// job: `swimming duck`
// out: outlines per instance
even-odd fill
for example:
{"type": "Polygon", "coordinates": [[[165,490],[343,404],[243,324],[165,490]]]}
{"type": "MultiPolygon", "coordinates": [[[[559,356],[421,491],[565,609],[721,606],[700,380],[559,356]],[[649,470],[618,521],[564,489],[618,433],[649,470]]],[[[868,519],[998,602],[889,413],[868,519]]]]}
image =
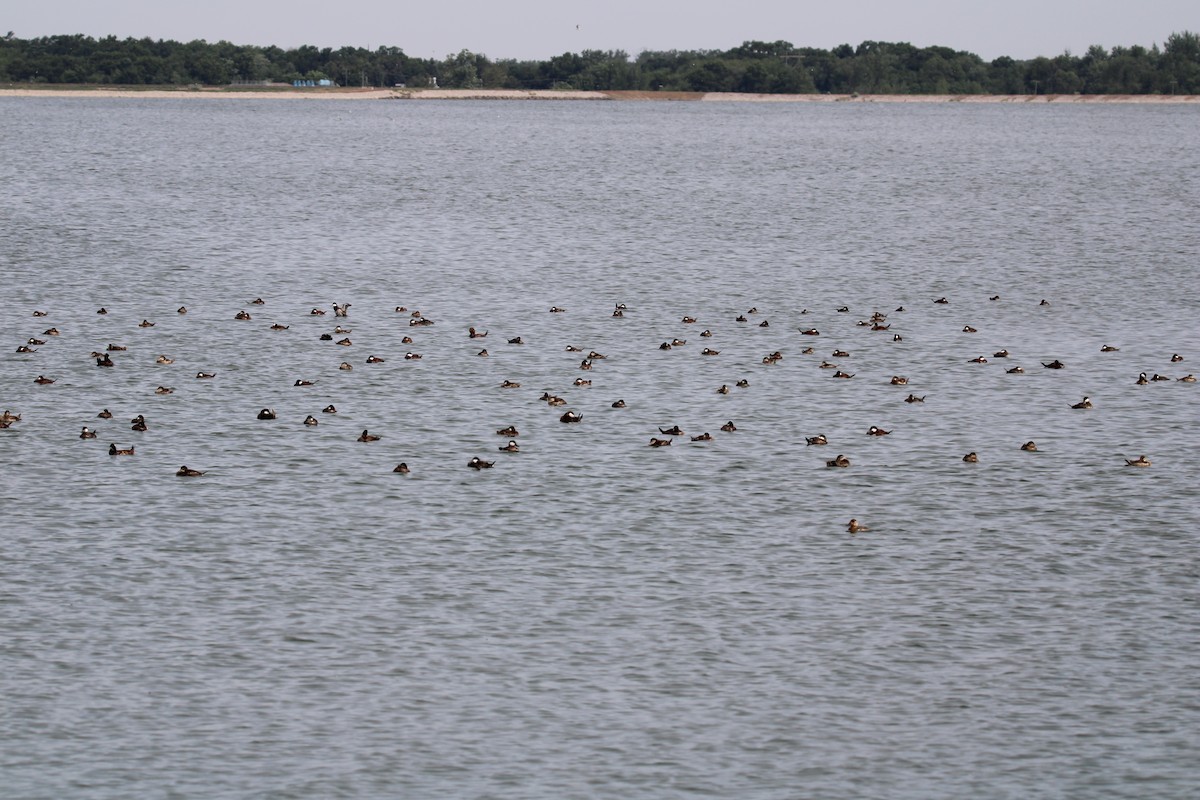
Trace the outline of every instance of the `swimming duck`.
{"type": "Polygon", "coordinates": [[[589,352],[588,357],[589,360],[603,360],[608,358],[607,355],[602,354],[594,350],[589,352]]]}
{"type": "Polygon", "coordinates": [[[582,349],[583,348],[571,345],[567,345],[565,349],[566,352],[582,352],[582,349]]]}
{"type": "Polygon", "coordinates": [[[291,326],[275,323],[270,326],[271,330],[279,331],[284,330],[288,330],[291,326]]]}
{"type": "Polygon", "coordinates": [[[762,362],[765,365],[774,365],[783,359],[782,352],[776,351],[763,357],[762,362]]]}
{"type": "Polygon", "coordinates": [[[804,329],[799,332],[803,335],[816,336],[820,335],[818,330],[814,328],[804,329]]]}
{"type": "Polygon", "coordinates": [[[501,388],[521,388],[521,383],[505,379],[501,384],[501,388]]]}
{"type": "Polygon", "coordinates": [[[994,358],[1009,358],[1009,352],[1005,349],[995,352],[993,355],[994,358]]]}
{"type": "Polygon", "coordinates": [[[211,379],[215,377],[215,373],[201,371],[197,372],[195,378],[198,379],[211,379]]]}
{"type": "Polygon", "coordinates": [[[843,305],[837,309],[838,314],[839,313],[848,313],[850,309],[849,308],[848,306],[843,305]]]}
{"type": "Polygon", "coordinates": [[[923,403],[926,396],[916,396],[910,393],[905,399],[905,403],[923,403]]]}
{"type": "Polygon", "coordinates": [[[469,338],[473,339],[486,337],[488,335],[488,331],[478,332],[474,327],[470,327],[468,331],[469,338]]]}
{"type": "Polygon", "coordinates": [[[855,374],[850,374],[839,370],[840,371],[835,372],[833,376],[834,378],[847,379],[853,378],[855,374]]]}
{"type": "Polygon", "coordinates": [[[818,368],[823,369],[837,369],[838,365],[832,362],[822,361],[818,368]]]}
{"type": "Polygon", "coordinates": [[[970,360],[966,363],[973,363],[984,364],[989,363],[985,356],[979,356],[975,358],[970,360]]]}
{"type": "MultiPolygon", "coordinates": [[[[546,401],[549,406],[554,407],[566,406],[566,401],[564,398],[557,396],[550,396],[546,401]]],[[[579,421],[577,420],[566,420],[569,421],[579,421]]]]}
{"type": "Polygon", "coordinates": [[[1196,383],[1196,377],[1191,373],[1177,379],[1179,382],[1196,383]]]}
{"type": "Polygon", "coordinates": [[[947,298],[943,296],[933,301],[936,304],[948,304],[949,302],[947,298]]]}
{"type": "Polygon", "coordinates": [[[276,413],[271,409],[263,407],[257,415],[257,419],[262,420],[272,420],[276,419],[276,413]]]}
{"type": "Polygon", "coordinates": [[[186,314],[188,310],[185,306],[181,306],[177,309],[177,313],[183,315],[181,314],[186,314]]]}
{"type": "Polygon", "coordinates": [[[708,356],[714,356],[719,355],[719,351],[708,348],[704,348],[701,352],[701,355],[708,356]]]}
{"type": "Polygon", "coordinates": [[[1126,465],[1137,467],[1149,467],[1152,463],[1144,454],[1135,459],[1132,460],[1126,459],[1126,465]]]}
{"type": "Polygon", "coordinates": [[[514,426],[509,426],[495,431],[498,435],[511,438],[519,435],[518,429],[514,426]]]}
{"type": "Polygon", "coordinates": [[[750,314],[755,314],[759,313],[757,307],[752,307],[745,313],[750,314]]]}
{"type": "Polygon", "coordinates": [[[427,318],[419,318],[415,319],[410,319],[409,326],[414,327],[430,326],[435,325],[433,321],[427,318]]]}
{"type": "Polygon", "coordinates": [[[567,423],[577,423],[581,421],[582,417],[583,416],[573,411],[566,411],[560,418],[560,422],[567,423]]]}
{"type": "Polygon", "coordinates": [[[131,431],[138,432],[144,432],[149,430],[143,416],[139,414],[131,423],[131,431]]]}
{"type": "Polygon", "coordinates": [[[614,318],[624,318],[624,310],[620,309],[615,309],[611,315],[614,318]]]}
{"type": "Polygon", "coordinates": [[[421,354],[413,352],[406,352],[404,359],[407,360],[419,360],[423,358],[421,354]]]}
{"type": "Polygon", "coordinates": [[[1024,374],[1025,370],[1019,365],[1012,368],[1006,370],[1006,373],[1011,374],[1024,374]]]}
{"type": "Polygon", "coordinates": [[[20,345],[16,350],[17,353],[33,353],[37,352],[37,350],[26,345],[20,345]]]}
{"type": "Polygon", "coordinates": [[[617,302],[614,307],[617,310],[627,310],[627,305],[624,303],[617,302]]]}
{"type": "Polygon", "coordinates": [[[111,419],[113,414],[106,408],[97,414],[97,418],[106,419],[111,419]]]}
{"type": "Polygon", "coordinates": [[[100,357],[96,358],[96,365],[100,367],[113,367],[114,363],[108,355],[105,354],[100,357]]]}
{"type": "Polygon", "coordinates": [[[730,393],[730,389],[727,385],[723,384],[716,390],[718,394],[726,395],[730,393]]]}
{"type": "Polygon", "coordinates": [[[978,463],[978,458],[976,452],[972,451],[963,456],[962,461],[968,463],[978,463]]]}
{"type": "Polygon", "coordinates": [[[748,380],[743,379],[738,381],[737,381],[735,385],[740,388],[748,388],[750,385],[748,380]]]}
{"type": "Polygon", "coordinates": [[[610,407],[618,409],[626,408],[626,402],[622,399],[613,402],[610,407]]]}
{"type": "Polygon", "coordinates": [[[361,442],[371,442],[379,440],[381,436],[369,434],[368,430],[364,429],[356,441],[361,442]]]}
{"type": "Polygon", "coordinates": [[[1062,369],[1066,366],[1060,361],[1056,359],[1049,363],[1042,362],[1042,366],[1049,369],[1062,369]]]}
{"type": "Polygon", "coordinates": [[[155,389],[155,394],[160,395],[167,395],[173,393],[174,389],[170,387],[160,386],[155,389]]]}
{"type": "Polygon", "coordinates": [[[155,323],[151,322],[144,318],[139,325],[140,328],[145,328],[154,327],[155,323]]]}
{"type": "Polygon", "coordinates": [[[969,325],[965,325],[962,330],[962,332],[967,333],[976,333],[977,329],[969,325]]]}
{"type": "Polygon", "coordinates": [[[703,338],[711,338],[713,335],[712,330],[706,329],[699,334],[703,338]]]}
{"type": "Polygon", "coordinates": [[[477,470],[489,468],[493,467],[494,462],[485,461],[477,457],[473,457],[468,463],[468,466],[477,470]]]}
{"type": "Polygon", "coordinates": [[[112,352],[123,352],[128,350],[128,346],[122,346],[110,343],[107,347],[105,351],[112,352]]]}
{"type": "Polygon", "coordinates": [[[405,462],[401,462],[393,469],[393,473],[408,474],[410,473],[410,469],[405,462]]]}
{"type": "Polygon", "coordinates": [[[734,432],[738,429],[731,420],[721,426],[720,430],[724,432],[734,432]]]}
{"type": "Polygon", "coordinates": [[[55,383],[55,379],[48,378],[40,374],[38,377],[34,379],[34,383],[41,385],[49,385],[55,383]]]}
{"type": "Polygon", "coordinates": [[[319,341],[333,341],[333,336],[328,333],[322,333],[319,337],[319,341]]]}
{"type": "Polygon", "coordinates": [[[60,334],[59,330],[56,327],[52,327],[43,332],[43,335],[50,336],[59,336],[60,334]]]}
{"type": "Polygon", "coordinates": [[[1032,452],[1036,452],[1038,448],[1035,442],[1031,440],[1021,445],[1020,449],[1024,451],[1032,452]]]}
{"type": "Polygon", "coordinates": [[[252,318],[250,314],[244,310],[237,312],[234,318],[236,320],[251,320],[252,318]]]}
{"type": "Polygon", "coordinates": [[[831,353],[831,357],[840,358],[846,358],[850,357],[850,352],[839,349],[836,349],[831,353]]]}
{"type": "Polygon", "coordinates": [[[681,321],[684,324],[691,324],[696,322],[696,318],[689,316],[684,316],[681,321]]]}
{"type": "Polygon", "coordinates": [[[100,315],[105,315],[109,313],[106,308],[102,307],[98,309],[96,313],[100,315]]]}
{"type": "Polygon", "coordinates": [[[659,430],[661,434],[673,436],[682,436],[685,434],[677,424],[673,426],[665,429],[660,427],[659,430]]]}
{"type": "Polygon", "coordinates": [[[477,356],[484,357],[488,357],[489,355],[487,349],[483,349],[477,353],[477,356]]]}
{"type": "Polygon", "coordinates": [[[303,423],[303,424],[307,426],[315,426],[319,425],[319,421],[312,415],[307,415],[303,423]]]}
{"type": "Polygon", "coordinates": [[[127,455],[131,456],[135,454],[135,447],[131,447],[127,449],[118,449],[115,444],[110,444],[109,455],[114,456],[127,455]]]}
{"type": "Polygon", "coordinates": [[[660,344],[659,349],[666,351],[672,349],[672,345],[668,342],[664,341],[664,342],[660,344]]]}
{"type": "Polygon", "coordinates": [[[649,447],[655,447],[670,446],[672,440],[668,439],[660,439],[652,437],[649,443],[649,447]]]}
{"type": "Polygon", "coordinates": [[[156,359],[156,363],[162,365],[169,365],[175,363],[173,359],[165,355],[159,355],[156,359]]]}
{"type": "Polygon", "coordinates": [[[79,438],[82,439],[95,439],[97,435],[95,431],[92,430],[86,426],[84,426],[81,431],[79,438]]]}
{"type": "Polygon", "coordinates": [[[1145,372],[1141,372],[1136,382],[1137,385],[1144,385],[1150,382],[1145,372]]]}
{"type": "Polygon", "coordinates": [[[525,343],[520,335],[511,339],[508,339],[508,343],[511,344],[521,345],[525,343]]]}
{"type": "Polygon", "coordinates": [[[295,387],[307,387],[315,385],[315,381],[310,381],[301,379],[297,379],[294,384],[295,387]]]}
{"type": "Polygon", "coordinates": [[[334,310],[336,317],[347,317],[349,308],[351,307],[351,303],[347,303],[340,305],[337,303],[332,303],[332,307],[334,310]]]}
{"type": "Polygon", "coordinates": [[[366,358],[366,363],[371,364],[381,363],[385,363],[385,359],[381,357],[371,355],[366,358]]]}
{"type": "Polygon", "coordinates": [[[828,445],[828,440],[824,434],[819,434],[818,436],[806,437],[806,446],[819,446],[828,445]]]}
{"type": "Polygon", "coordinates": [[[1105,345],[1100,348],[1100,352],[1115,352],[1119,350],[1119,348],[1107,345],[1105,345]]]}
{"type": "Polygon", "coordinates": [[[398,313],[407,312],[408,308],[405,306],[401,305],[395,307],[395,312],[398,313]]]}
{"type": "Polygon", "coordinates": [[[909,381],[907,377],[903,376],[893,376],[890,381],[890,385],[907,385],[909,381]]]}
{"type": "Polygon", "coordinates": [[[867,532],[871,530],[868,526],[861,524],[855,519],[850,519],[847,525],[847,532],[852,533],[867,532]]]}
{"type": "Polygon", "coordinates": [[[1087,396],[1084,396],[1080,402],[1072,405],[1071,408],[1074,409],[1091,409],[1093,406],[1090,400],[1087,396]]]}
{"type": "Polygon", "coordinates": [[[990,301],[999,301],[1000,299],[1000,295],[994,295],[990,297],[989,298],[990,301]]]}
{"type": "Polygon", "coordinates": [[[413,310],[410,315],[411,318],[421,318],[423,315],[421,311],[417,310],[413,310]]]}
{"type": "Polygon", "coordinates": [[[352,342],[348,337],[340,340],[334,343],[341,346],[352,346],[352,342]]]}
{"type": "Polygon", "coordinates": [[[498,448],[500,451],[507,452],[519,452],[519,446],[516,441],[510,440],[507,444],[498,448]]]}
{"type": "Polygon", "coordinates": [[[815,353],[814,347],[805,347],[801,352],[802,355],[811,355],[815,353]]]}
{"type": "Polygon", "coordinates": [[[877,426],[871,426],[868,431],[866,435],[877,436],[883,436],[888,435],[892,432],[876,427],[877,426]]]}
{"type": "Polygon", "coordinates": [[[672,347],[680,347],[686,345],[686,339],[674,338],[671,342],[672,347]]]}
{"type": "Polygon", "coordinates": [[[549,310],[550,313],[564,313],[567,309],[559,307],[553,305],[549,310]]]}
{"type": "Polygon", "coordinates": [[[401,340],[401,344],[412,344],[415,340],[411,337],[406,335],[401,340]]]}
{"type": "Polygon", "coordinates": [[[48,315],[48,312],[43,311],[39,310],[35,310],[31,316],[38,317],[44,317],[48,315]]]}
{"type": "Polygon", "coordinates": [[[894,342],[898,342],[903,341],[903,337],[899,334],[895,334],[893,337],[892,341],[894,342]]]}
{"type": "Polygon", "coordinates": [[[344,361],[339,364],[339,370],[346,371],[353,371],[353,366],[348,362],[344,361]]]}
{"type": "Polygon", "coordinates": [[[850,466],[850,461],[846,456],[839,454],[838,456],[831,460],[826,461],[826,466],[830,468],[844,468],[850,466]]]}
{"type": "Polygon", "coordinates": [[[585,379],[581,378],[577,378],[573,381],[573,385],[577,387],[590,387],[592,384],[592,380],[585,379]]]}
{"type": "Polygon", "coordinates": [[[30,345],[38,346],[46,344],[45,340],[38,339],[34,337],[27,338],[27,344],[30,345]]]}
{"type": "Polygon", "coordinates": [[[1149,379],[1153,382],[1166,381],[1172,380],[1167,376],[1156,373],[1149,379]]]}
{"type": "Polygon", "coordinates": [[[763,320],[759,325],[760,328],[764,328],[769,327],[769,323],[767,320],[763,320]]]}
{"type": "Polygon", "coordinates": [[[713,437],[710,433],[706,432],[696,436],[691,437],[691,441],[709,441],[713,439],[713,437]]]}
{"type": "Polygon", "coordinates": [[[182,465],[176,473],[177,476],[184,477],[198,477],[204,475],[204,471],[189,468],[185,465],[182,465]]]}
{"type": "Polygon", "coordinates": [[[902,305],[897,307],[895,310],[897,312],[904,312],[906,308],[902,305]]]}
{"type": "Polygon", "coordinates": [[[580,370],[591,370],[593,365],[590,359],[583,359],[580,364],[580,370]]]}
{"type": "Polygon", "coordinates": [[[1171,356],[1170,361],[1174,363],[1180,362],[1184,360],[1183,356],[1177,353],[1171,356]]]}
{"type": "Polygon", "coordinates": [[[890,329],[890,324],[876,323],[871,326],[871,331],[885,331],[890,329]]]}
{"type": "Polygon", "coordinates": [[[1050,304],[1046,299],[1042,299],[1039,304],[1041,306],[1049,306],[1050,304]]]}
{"type": "Polygon", "coordinates": [[[331,404],[322,409],[322,413],[336,414],[338,409],[332,404],[331,404]]]}

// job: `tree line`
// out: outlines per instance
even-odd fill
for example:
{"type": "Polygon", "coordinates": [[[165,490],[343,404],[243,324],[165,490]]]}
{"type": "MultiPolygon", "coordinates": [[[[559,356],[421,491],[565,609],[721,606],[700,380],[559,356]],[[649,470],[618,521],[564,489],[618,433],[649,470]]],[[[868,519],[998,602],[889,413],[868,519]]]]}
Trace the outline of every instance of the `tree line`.
{"type": "Polygon", "coordinates": [[[305,45],[293,49],[217,43],[67,35],[20,39],[11,32],[0,40],[0,83],[155,85],[217,85],[326,79],[343,86],[391,86],[464,88],[869,94],[1200,94],[1200,34],[1185,31],[1171,34],[1162,46],[1090,46],[1085,53],[1019,60],[1005,56],[987,62],[974,54],[945,47],[871,41],[827,49],[798,47],[787,41],[748,41],[731,50],[645,51],[633,58],[621,50],[569,52],[546,60],[494,60],[466,49],[441,59],[413,58],[396,47],[332,49],[305,45]]]}

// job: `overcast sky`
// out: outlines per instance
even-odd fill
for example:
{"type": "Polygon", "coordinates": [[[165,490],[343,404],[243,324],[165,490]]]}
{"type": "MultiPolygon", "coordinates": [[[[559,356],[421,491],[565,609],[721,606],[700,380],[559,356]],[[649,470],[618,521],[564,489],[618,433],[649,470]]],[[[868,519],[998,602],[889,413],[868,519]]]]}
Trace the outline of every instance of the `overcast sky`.
{"type": "Polygon", "coordinates": [[[20,38],[75,33],[187,41],[198,39],[291,48],[299,45],[371,47],[398,46],[411,56],[440,58],[464,48],[494,58],[538,59],[586,49],[625,50],[632,56],[644,50],[730,49],[747,40],[785,40],[797,45],[825,48],[871,40],[946,46],[975,53],[989,60],[1004,54],[1023,59],[1039,55],[1080,54],[1090,45],[1160,45],[1172,31],[1200,31],[1200,0],[907,0],[725,0],[450,0],[446,2],[382,0],[202,0],[185,3],[169,0],[13,0],[0,9],[0,34],[11,29],[20,38]]]}

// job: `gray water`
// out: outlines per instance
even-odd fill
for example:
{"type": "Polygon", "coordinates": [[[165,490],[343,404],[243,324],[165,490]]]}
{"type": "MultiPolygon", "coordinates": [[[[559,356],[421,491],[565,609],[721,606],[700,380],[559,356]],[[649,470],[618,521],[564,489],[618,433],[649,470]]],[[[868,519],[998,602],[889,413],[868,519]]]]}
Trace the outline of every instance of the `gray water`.
{"type": "Polygon", "coordinates": [[[1197,385],[1176,380],[1200,366],[1200,108],[499,102],[324,103],[0,99],[0,405],[24,417],[0,434],[0,795],[7,797],[867,797],[1194,797],[1200,778],[1197,385]],[[561,394],[584,422],[564,426],[541,393],[561,394]],[[521,453],[498,452],[504,426],[518,426],[521,453]],[[646,443],[676,423],[687,433],[663,449],[646,443]],[[88,353],[125,345],[102,370],[88,353]],[[343,324],[351,347],[317,338],[343,324]],[[578,363],[592,349],[608,355],[583,372],[578,363]],[[46,340],[31,355],[13,352],[30,337],[46,340]],[[885,312],[887,332],[857,324],[885,312]],[[353,303],[348,318],[335,320],[330,303],[353,303]],[[1139,387],[1140,371],[1172,378],[1139,387]],[[417,308],[436,325],[409,327],[417,308]],[[823,359],[855,376],[834,380],[823,359]],[[176,478],[181,463],[207,474],[176,478]],[[110,458],[110,442],[137,454],[110,458]],[[841,452],[850,469],[824,467],[841,452]]]}

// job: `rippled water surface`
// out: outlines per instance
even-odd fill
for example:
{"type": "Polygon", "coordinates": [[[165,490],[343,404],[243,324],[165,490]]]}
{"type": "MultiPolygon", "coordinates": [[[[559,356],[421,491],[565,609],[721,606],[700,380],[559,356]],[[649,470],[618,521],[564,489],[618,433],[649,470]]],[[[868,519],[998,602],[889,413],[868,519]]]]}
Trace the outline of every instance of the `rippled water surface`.
{"type": "Polygon", "coordinates": [[[0,434],[0,793],[16,798],[221,797],[1191,797],[1200,778],[1198,386],[1177,380],[1200,367],[1200,108],[698,104],[694,103],[137,101],[0,98],[0,332],[0,405],[23,417],[0,434]],[[520,453],[499,452],[506,425],[519,428],[520,453]],[[685,430],[668,448],[646,445],[673,424],[685,430]],[[114,344],[111,369],[88,355],[114,344]],[[862,325],[878,310],[888,330],[862,325]],[[409,326],[414,309],[436,324],[409,326]],[[181,463],[207,474],[176,478],[181,463]]]}

